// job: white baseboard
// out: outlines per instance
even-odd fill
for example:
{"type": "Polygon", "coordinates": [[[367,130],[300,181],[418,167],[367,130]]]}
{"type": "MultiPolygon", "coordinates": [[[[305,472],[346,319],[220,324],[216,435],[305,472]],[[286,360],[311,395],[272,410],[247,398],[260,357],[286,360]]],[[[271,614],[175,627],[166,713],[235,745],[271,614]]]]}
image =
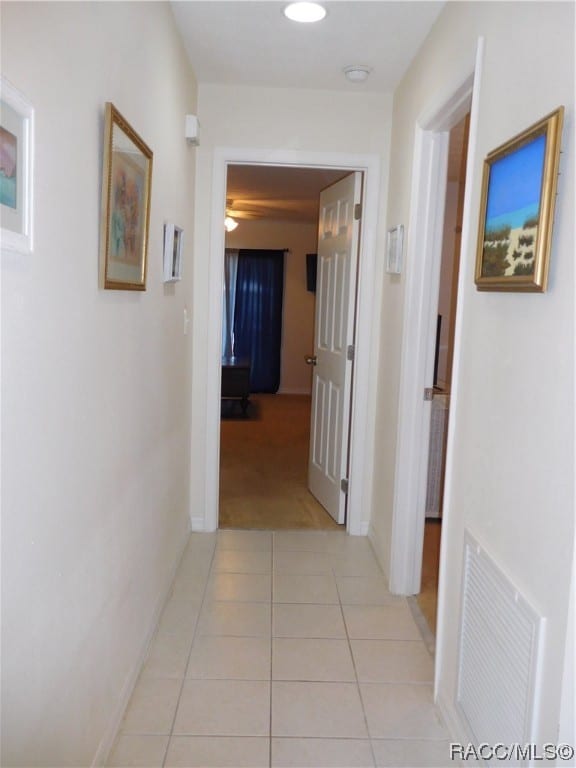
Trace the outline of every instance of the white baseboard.
{"type": "Polygon", "coordinates": [[[294,395],[302,395],[311,396],[311,388],[280,388],[277,393],[281,395],[284,394],[289,395],[287,394],[294,395]]]}
{"type": "Polygon", "coordinates": [[[367,534],[371,544],[376,559],[386,578],[389,580],[389,574],[384,566],[383,558],[378,545],[378,537],[376,531],[371,521],[368,526],[367,534]]]}
{"type": "Polygon", "coordinates": [[[189,519],[191,520],[191,532],[206,532],[206,524],[204,516],[193,516],[189,519]]]}
{"type": "Polygon", "coordinates": [[[91,768],[96,768],[105,765],[113,747],[122,722],[123,716],[145,661],[159,621],[165,606],[170,596],[173,582],[187,545],[189,538],[189,531],[186,536],[169,578],[168,585],[163,595],[157,602],[149,628],[145,635],[144,640],[124,683],[118,703],[109,720],[104,733],[91,764],[91,768]]]}
{"type": "Polygon", "coordinates": [[[456,709],[453,702],[449,702],[442,693],[438,693],[436,700],[436,705],[440,711],[441,716],[443,720],[450,737],[451,742],[465,745],[473,741],[460,715],[456,709]]]}
{"type": "Polygon", "coordinates": [[[362,521],[360,525],[360,531],[359,535],[362,536],[366,536],[369,534],[370,526],[370,522],[368,521],[362,521]]]}

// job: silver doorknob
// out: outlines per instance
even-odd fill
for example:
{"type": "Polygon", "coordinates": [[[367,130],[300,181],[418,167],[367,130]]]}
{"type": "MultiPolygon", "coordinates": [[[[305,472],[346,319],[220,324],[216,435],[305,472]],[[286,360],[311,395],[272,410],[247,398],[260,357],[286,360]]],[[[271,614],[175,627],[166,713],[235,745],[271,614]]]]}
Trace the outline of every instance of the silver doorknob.
{"type": "Polygon", "coordinates": [[[313,366],[317,365],[317,356],[313,355],[306,355],[305,354],[304,359],[307,365],[313,365],[313,366]]]}

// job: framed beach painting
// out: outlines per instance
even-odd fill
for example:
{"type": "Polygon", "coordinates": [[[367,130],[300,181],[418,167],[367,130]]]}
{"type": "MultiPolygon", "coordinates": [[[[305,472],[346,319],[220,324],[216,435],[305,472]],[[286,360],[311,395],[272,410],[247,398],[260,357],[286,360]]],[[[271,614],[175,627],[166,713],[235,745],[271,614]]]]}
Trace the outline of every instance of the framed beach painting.
{"type": "Polygon", "coordinates": [[[26,98],[10,83],[3,76],[0,80],[0,210],[1,244],[3,250],[26,254],[31,253],[33,248],[33,152],[34,130],[34,110],[26,98]]]}
{"type": "Polygon", "coordinates": [[[563,106],[489,154],[484,161],[475,279],[477,290],[496,291],[544,292],[547,285],[555,201],[558,175],[563,117],[563,106]]]}
{"type": "Polygon", "coordinates": [[[103,285],[105,289],[146,290],[147,253],[150,207],[152,164],[153,153],[135,131],[110,102],[106,103],[102,197],[101,242],[101,270],[103,274],[103,285]]]}

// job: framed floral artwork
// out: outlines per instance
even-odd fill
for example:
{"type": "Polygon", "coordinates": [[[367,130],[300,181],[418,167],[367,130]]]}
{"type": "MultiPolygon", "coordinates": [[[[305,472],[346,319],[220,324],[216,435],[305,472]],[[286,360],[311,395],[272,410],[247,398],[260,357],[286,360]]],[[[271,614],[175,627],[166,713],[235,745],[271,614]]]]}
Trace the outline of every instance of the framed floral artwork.
{"type": "Polygon", "coordinates": [[[107,289],[146,290],[147,254],[153,153],[135,131],[109,101],[106,105],[102,197],[101,246],[101,261],[103,276],[103,287],[107,289]]]}

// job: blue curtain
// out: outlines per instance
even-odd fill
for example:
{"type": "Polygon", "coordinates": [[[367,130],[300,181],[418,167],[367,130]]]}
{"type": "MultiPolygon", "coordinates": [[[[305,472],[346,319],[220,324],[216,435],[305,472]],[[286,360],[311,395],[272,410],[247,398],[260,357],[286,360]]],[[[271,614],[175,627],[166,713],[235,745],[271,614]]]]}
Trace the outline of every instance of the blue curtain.
{"type": "Polygon", "coordinates": [[[263,392],[274,393],[278,390],[280,382],[280,365],[284,268],[284,251],[251,250],[241,249],[238,256],[234,318],[234,350],[236,357],[251,359],[251,392],[263,392]]]}

